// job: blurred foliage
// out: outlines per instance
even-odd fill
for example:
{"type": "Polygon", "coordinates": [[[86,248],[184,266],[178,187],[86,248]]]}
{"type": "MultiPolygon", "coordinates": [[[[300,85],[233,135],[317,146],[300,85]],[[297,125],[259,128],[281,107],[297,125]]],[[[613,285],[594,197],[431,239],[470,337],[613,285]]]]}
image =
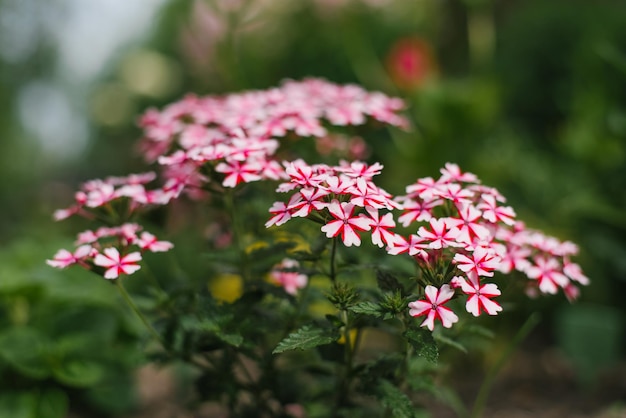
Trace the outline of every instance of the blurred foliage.
{"type": "Polygon", "coordinates": [[[135,323],[127,319],[126,312],[119,303],[118,296],[110,284],[96,280],[88,273],[76,271],[58,273],[47,268],[41,262],[54,247],[53,243],[42,246],[36,232],[29,238],[16,239],[0,253],[0,376],[0,415],[15,417],[66,417],[70,406],[75,410],[105,416],[111,416],[130,411],[137,405],[131,372],[140,364],[138,331],[135,323]],[[115,397],[108,396],[112,389],[115,397]]]}
{"type": "MultiPolygon", "coordinates": [[[[148,40],[125,47],[111,62],[107,71],[89,87],[84,116],[89,118],[93,141],[80,159],[58,163],[48,157],[19,120],[18,96],[33,79],[54,80],[58,47],[42,34],[31,54],[19,62],[5,60],[0,70],[0,175],[4,180],[0,185],[0,257],[2,264],[0,283],[0,382],[20,382],[1,390],[0,409],[10,416],[32,416],[37,408],[53,411],[50,416],[62,416],[70,403],[89,408],[127,408],[133,401],[121,395],[117,381],[128,386],[136,338],[106,284],[74,272],[52,273],[42,263],[67,236],[61,228],[50,228],[49,213],[69,201],[74,187],[61,186],[104,175],[125,173],[139,166],[131,147],[139,133],[133,121],[146,107],[162,105],[187,93],[219,93],[276,85],[280,79],[321,76],[336,82],[354,82],[406,98],[414,129],[409,134],[381,134],[371,140],[372,160],[386,161],[384,188],[393,191],[420,176],[431,175],[447,161],[453,161],[500,189],[528,224],[581,245],[581,265],[593,282],[581,297],[602,308],[567,308],[544,300],[524,305],[512,300],[518,312],[501,319],[503,328],[520,323],[530,310],[553,310],[555,321],[544,321],[544,333],[558,341],[586,380],[607,364],[591,361],[594,349],[581,343],[581,335],[598,335],[592,342],[610,359],[624,358],[624,342],[616,328],[626,313],[621,298],[626,290],[626,89],[626,6],[620,0],[500,1],[379,1],[290,1],[241,1],[231,8],[228,1],[169,1],[163,8],[148,40]],[[386,59],[398,39],[415,37],[431,45],[435,67],[428,80],[410,89],[394,84],[386,59]],[[37,350],[21,350],[24,344],[37,350]]],[[[181,248],[194,248],[189,235],[180,230],[175,244],[181,248]]],[[[199,261],[195,254],[180,253],[180,263],[188,266],[199,261]]],[[[165,278],[174,289],[183,269],[176,269],[165,278]]],[[[202,268],[187,273],[200,279],[202,268]]],[[[0,10],[11,2],[0,0],[0,10]]]]}

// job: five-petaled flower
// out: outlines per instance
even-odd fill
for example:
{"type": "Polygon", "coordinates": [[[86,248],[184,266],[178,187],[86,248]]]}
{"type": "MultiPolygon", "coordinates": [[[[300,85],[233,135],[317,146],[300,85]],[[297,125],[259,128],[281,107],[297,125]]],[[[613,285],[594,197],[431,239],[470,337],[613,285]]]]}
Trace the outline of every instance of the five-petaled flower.
{"type": "Polygon", "coordinates": [[[502,294],[495,284],[492,283],[480,284],[479,277],[473,273],[469,273],[467,281],[464,277],[458,276],[454,277],[451,281],[452,287],[459,287],[468,297],[466,304],[466,310],[474,316],[479,316],[482,310],[490,315],[497,315],[498,312],[502,311],[502,307],[496,302],[491,299],[502,294]]]}
{"type": "Polygon", "coordinates": [[[100,253],[95,256],[94,260],[94,264],[98,266],[104,267],[107,269],[104,274],[104,279],[116,279],[122,274],[130,275],[140,269],[140,267],[137,263],[142,259],[140,252],[133,252],[123,256],[121,256],[118,250],[112,246],[103,250],[104,254],[100,253]]]}
{"type": "Polygon", "coordinates": [[[330,238],[340,235],[344,245],[348,247],[353,245],[358,246],[362,243],[356,231],[369,231],[373,222],[371,218],[366,217],[362,215],[357,216],[353,216],[355,211],[355,205],[345,202],[340,202],[334,199],[328,206],[328,210],[335,219],[329,222],[320,229],[325,232],[327,237],[330,238]]]}
{"type": "Polygon", "coordinates": [[[425,326],[432,331],[434,330],[434,324],[436,319],[440,320],[445,328],[449,328],[459,320],[458,316],[450,309],[444,306],[455,294],[448,284],[444,284],[438,289],[431,285],[426,286],[425,291],[425,296],[426,300],[420,300],[409,303],[409,314],[414,317],[423,316],[427,318],[422,322],[421,326],[425,326]]]}
{"type": "Polygon", "coordinates": [[[453,261],[457,264],[457,268],[464,272],[469,274],[471,272],[479,276],[492,277],[494,273],[493,272],[499,265],[500,261],[499,257],[496,256],[494,251],[483,247],[475,247],[471,254],[471,258],[465,254],[457,253],[454,257],[453,261]]]}

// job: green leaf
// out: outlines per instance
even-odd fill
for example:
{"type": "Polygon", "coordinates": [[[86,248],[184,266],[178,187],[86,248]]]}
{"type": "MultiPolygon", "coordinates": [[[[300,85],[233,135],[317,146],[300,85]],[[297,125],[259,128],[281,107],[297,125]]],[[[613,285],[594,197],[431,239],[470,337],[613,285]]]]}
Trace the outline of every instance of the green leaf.
{"type": "Polygon", "coordinates": [[[243,336],[239,334],[229,334],[221,333],[221,332],[216,334],[217,337],[224,342],[230,345],[235,347],[239,347],[243,342],[243,336]]]}
{"type": "Polygon", "coordinates": [[[27,327],[13,327],[0,334],[0,357],[4,359],[10,365],[25,376],[36,379],[43,379],[49,376],[50,372],[49,366],[46,360],[47,346],[43,335],[34,329],[27,327]]]}
{"type": "Polygon", "coordinates": [[[416,418],[416,411],[409,398],[400,390],[387,380],[380,380],[378,383],[376,393],[383,407],[390,411],[392,416],[395,418],[416,418]]]}
{"type": "Polygon", "coordinates": [[[39,418],[63,418],[67,416],[68,408],[68,397],[66,393],[58,389],[50,388],[41,392],[38,398],[37,409],[35,416],[39,418]]]}
{"type": "Polygon", "coordinates": [[[403,335],[412,346],[418,356],[424,357],[424,358],[433,363],[437,363],[439,355],[438,347],[432,335],[432,333],[422,328],[409,328],[403,335]]]}
{"type": "Polygon", "coordinates": [[[329,344],[335,341],[339,338],[339,331],[333,328],[320,328],[309,325],[306,325],[292,333],[282,340],[274,350],[273,354],[281,353],[285,351],[296,349],[305,350],[319,346],[329,344]]]}
{"type": "Polygon", "coordinates": [[[80,360],[72,360],[61,364],[53,369],[54,377],[60,382],[69,386],[78,387],[89,387],[100,381],[104,373],[102,366],[98,363],[80,360]]]}
{"type": "Polygon", "coordinates": [[[377,358],[368,362],[356,369],[360,380],[364,388],[364,392],[371,394],[370,387],[375,386],[375,383],[381,379],[391,379],[396,376],[398,371],[402,366],[405,360],[404,355],[396,352],[381,355],[377,358]]]}
{"type": "Polygon", "coordinates": [[[359,314],[373,316],[379,318],[385,316],[386,312],[383,311],[381,306],[377,303],[369,301],[363,301],[365,302],[360,302],[348,308],[351,312],[359,314]]]}
{"type": "Polygon", "coordinates": [[[129,373],[108,369],[103,379],[95,386],[85,389],[86,400],[95,408],[100,411],[104,412],[104,416],[131,416],[138,406],[138,399],[135,378],[129,373]]]}
{"type": "Polygon", "coordinates": [[[66,393],[61,390],[54,388],[50,388],[40,391],[8,391],[0,394],[0,416],[14,418],[63,418],[67,416],[68,408],[68,398],[66,393]]]}
{"type": "Polygon", "coordinates": [[[224,314],[222,315],[217,315],[212,318],[198,318],[189,316],[181,319],[181,324],[183,329],[190,332],[197,332],[211,335],[228,344],[235,347],[239,347],[243,342],[243,337],[239,333],[233,332],[227,332],[222,329],[226,326],[233,320],[233,316],[228,314],[224,314]]]}
{"type": "Polygon", "coordinates": [[[19,418],[33,418],[37,401],[35,393],[29,392],[8,391],[0,394],[0,416],[4,417],[19,418]]]}

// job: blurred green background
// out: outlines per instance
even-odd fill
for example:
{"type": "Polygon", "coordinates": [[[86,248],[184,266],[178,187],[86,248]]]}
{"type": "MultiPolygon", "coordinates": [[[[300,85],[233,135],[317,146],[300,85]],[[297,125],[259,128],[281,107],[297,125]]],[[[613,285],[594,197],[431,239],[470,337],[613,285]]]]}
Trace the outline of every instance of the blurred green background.
{"type": "MultiPolygon", "coordinates": [[[[406,99],[412,131],[384,133],[370,140],[371,161],[383,161],[385,189],[397,194],[418,177],[436,175],[445,162],[452,161],[499,189],[529,226],[580,244],[579,262],[592,281],[577,304],[569,305],[561,295],[530,301],[512,295],[506,300],[513,308],[488,324],[497,328],[496,346],[504,344],[532,311],[541,311],[543,320],[523,348],[538,365],[546,384],[563,381],[570,393],[584,393],[591,412],[620,407],[626,400],[624,325],[626,280],[626,4],[622,1],[460,0],[133,0],[0,0],[0,175],[0,363],[0,411],[12,411],[10,416],[64,416],[69,409],[77,416],[132,416],[141,400],[133,378],[143,347],[135,319],[121,306],[111,286],[79,271],[54,271],[43,263],[59,248],[70,246],[80,221],[52,222],[51,211],[68,205],[78,184],[86,179],[146,170],[132,148],[141,134],[134,121],[149,106],[162,106],[189,93],[212,94],[275,86],[283,79],[317,76],[339,83],[351,82],[406,99]]],[[[491,362],[487,352],[475,366],[477,377],[491,362]]]]}

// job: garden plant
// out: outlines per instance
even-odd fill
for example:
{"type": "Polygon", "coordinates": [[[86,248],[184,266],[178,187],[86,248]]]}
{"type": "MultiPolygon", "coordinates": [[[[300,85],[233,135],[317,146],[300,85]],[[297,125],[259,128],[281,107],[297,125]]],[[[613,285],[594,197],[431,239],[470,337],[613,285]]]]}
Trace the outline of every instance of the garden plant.
{"type": "MultiPolygon", "coordinates": [[[[411,127],[403,115],[405,104],[399,99],[355,85],[340,85],[313,78],[300,81],[286,80],[277,88],[203,97],[189,95],[159,110],[150,109],[138,120],[144,134],[137,148],[154,171],[85,182],[75,196],[75,203],[54,213],[55,218],[85,217],[92,226],[76,236],[76,248],[59,250],[47,263],[59,269],[77,265],[112,283],[147,328],[146,354],[153,363],[187,365],[194,387],[189,407],[211,403],[227,416],[242,417],[423,416],[423,396],[445,397],[454,404],[453,396],[440,387],[436,376],[446,370],[438,363],[441,346],[465,351],[465,336],[490,337],[489,321],[479,321],[476,317],[506,314],[506,305],[499,302],[500,294],[525,292],[529,297],[562,293],[572,302],[589,281],[573,258],[579,250],[574,243],[560,240],[526,226],[496,189],[481,183],[480,178],[450,161],[438,172],[407,185],[386,181],[388,192],[377,180],[394,161],[369,161],[368,136],[411,127]],[[194,246],[179,247],[176,236],[195,233],[194,246]]],[[[489,388],[488,378],[468,413],[479,417],[489,388]]],[[[524,337],[535,320],[532,316],[515,337],[513,343],[524,337]]]]}

